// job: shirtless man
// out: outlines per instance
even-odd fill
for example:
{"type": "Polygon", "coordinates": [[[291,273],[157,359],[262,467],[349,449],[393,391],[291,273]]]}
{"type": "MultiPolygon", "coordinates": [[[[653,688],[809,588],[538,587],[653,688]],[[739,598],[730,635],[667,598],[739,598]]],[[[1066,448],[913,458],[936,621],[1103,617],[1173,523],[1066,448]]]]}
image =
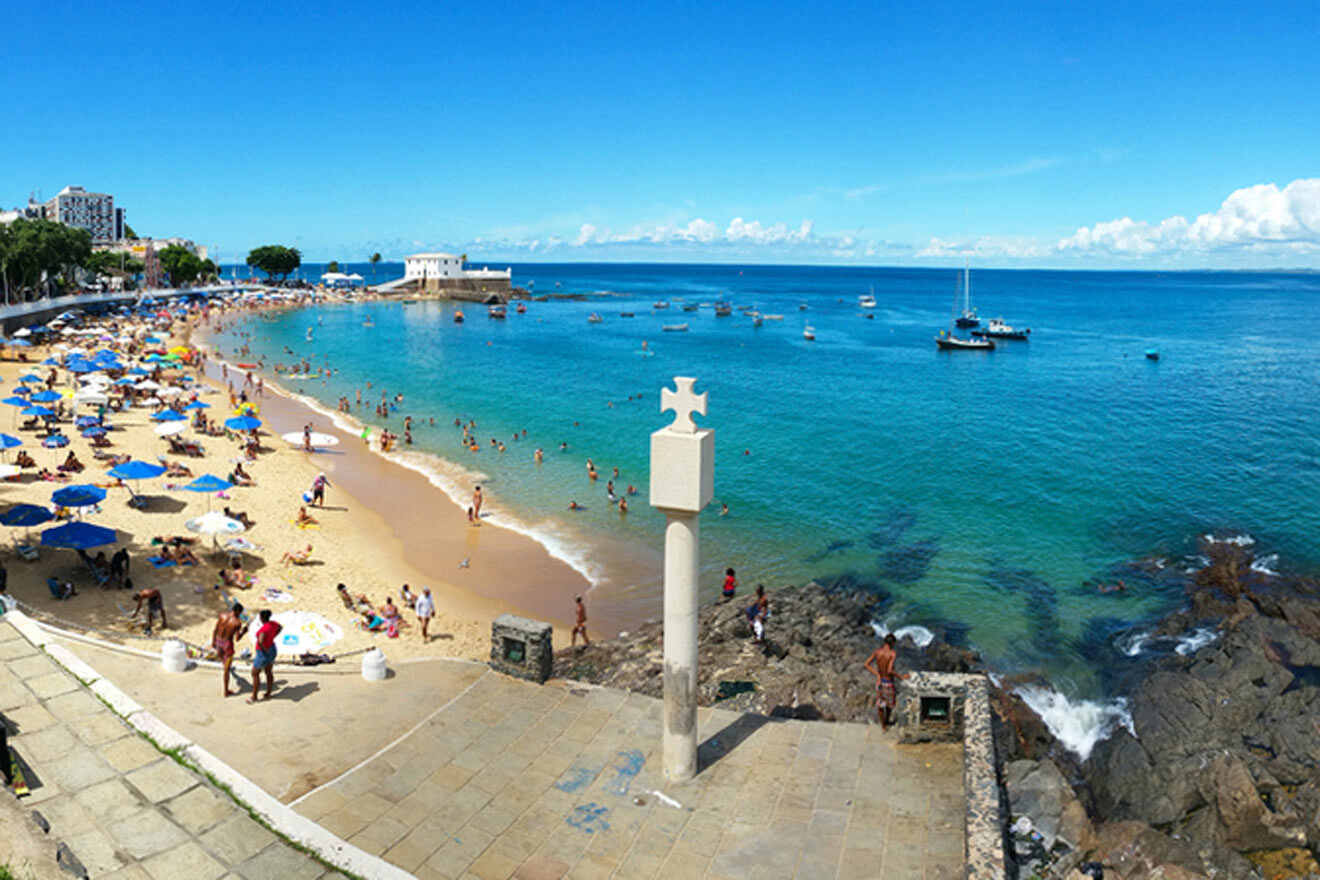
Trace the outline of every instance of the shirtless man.
{"type": "Polygon", "coordinates": [[[895,668],[896,654],[894,648],[896,641],[895,636],[891,633],[885,636],[882,646],[874,651],[864,663],[865,668],[876,676],[877,698],[877,715],[883,728],[887,729],[893,722],[892,716],[896,705],[896,679],[907,678],[909,674],[897,674],[895,668]]]}
{"type": "Polygon", "coordinates": [[[584,604],[581,595],[575,598],[576,606],[576,623],[572,631],[572,646],[576,647],[576,640],[580,632],[584,642],[584,647],[590,644],[586,628],[587,616],[584,604]]]}
{"type": "Polygon", "coordinates": [[[224,698],[240,692],[230,690],[230,678],[231,666],[235,651],[235,644],[246,634],[248,625],[240,619],[244,607],[237,602],[232,607],[220,615],[214,628],[212,644],[223,665],[222,681],[224,698]]]}
{"type": "Polygon", "coordinates": [[[161,620],[161,628],[168,628],[162,596],[158,589],[148,587],[133,594],[136,604],[131,616],[135,618],[141,610],[145,601],[147,610],[146,627],[150,632],[155,613],[159,613],[161,620]]]}

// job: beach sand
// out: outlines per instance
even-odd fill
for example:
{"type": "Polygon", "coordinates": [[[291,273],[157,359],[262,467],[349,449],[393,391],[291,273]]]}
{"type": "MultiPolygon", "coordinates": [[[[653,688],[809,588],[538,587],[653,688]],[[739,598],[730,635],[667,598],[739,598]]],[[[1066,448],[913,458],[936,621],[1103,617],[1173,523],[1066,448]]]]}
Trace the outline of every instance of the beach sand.
{"type": "MultiPolygon", "coordinates": [[[[462,510],[418,474],[366,451],[358,438],[346,436],[308,408],[269,389],[260,399],[264,452],[248,468],[257,485],[227,490],[228,499],[165,488],[189,479],[162,477],[133,486],[151,501],[142,509],[130,508],[128,487],[111,487],[98,512],[86,513],[87,521],[116,529],[132,556],[130,575],[136,588],[155,586],[162,592],[170,626],[163,633],[206,647],[226,592],[215,588],[225,557],[212,552],[210,538],[199,538],[194,547],[202,565],[155,569],[148,563],[153,535],[189,535],[183,524],[190,518],[228,505],[255,521],[245,536],[260,548],[244,556],[244,568],[256,579],[252,588],[227,591],[253,615],[260,609],[314,611],[343,629],[344,637],[325,651],[333,654],[380,646],[390,658],[445,656],[484,660],[489,654],[490,621],[501,612],[528,613],[529,604],[541,610],[563,604],[557,616],[539,615],[557,625],[559,645],[566,644],[573,596],[588,589],[587,580],[529,538],[494,526],[469,527],[462,510]],[[411,625],[397,638],[360,631],[335,591],[340,582],[379,605],[392,595],[411,625]],[[430,586],[437,606],[429,645],[421,641],[414,615],[400,603],[399,588],[407,582],[415,592],[430,586]],[[307,422],[340,438],[340,446],[310,454],[283,443],[278,434],[299,431],[307,422]],[[321,471],[330,479],[325,508],[307,508],[320,524],[308,529],[294,525],[303,494],[321,471]],[[280,564],[284,551],[313,545],[311,566],[280,564]],[[291,593],[291,603],[263,600],[268,587],[291,593]]],[[[134,604],[128,591],[98,588],[73,550],[41,548],[39,561],[7,560],[9,594],[43,617],[152,651],[160,642],[143,639],[139,622],[126,619],[134,604]],[[65,601],[53,599],[45,583],[48,576],[73,582],[79,594],[65,601]]],[[[38,465],[54,470],[71,448],[88,468],[68,482],[110,484],[105,463],[94,460],[89,442],[65,424],[72,445],[62,450],[43,449],[33,432],[18,432],[17,407],[0,415],[0,431],[20,436],[38,465]]],[[[149,408],[109,415],[111,451],[154,462],[167,452],[167,442],[155,434],[149,408]]],[[[206,453],[200,458],[166,456],[189,467],[195,475],[227,476],[240,455],[236,442],[222,437],[199,437],[206,453]]],[[[60,483],[36,480],[30,469],[17,481],[0,481],[0,501],[48,505],[60,483]]],[[[43,345],[26,350],[29,362],[0,361],[0,381],[9,389],[23,373],[49,371],[32,366],[50,353],[43,345]]],[[[227,395],[213,382],[201,399],[213,406],[207,413],[215,421],[230,416],[227,395]]],[[[171,345],[188,337],[194,327],[175,324],[171,345]]],[[[53,523],[30,530],[34,541],[53,523]]],[[[59,388],[68,388],[67,374],[61,369],[59,388]]],[[[11,529],[14,539],[23,539],[26,529],[11,529]]]]}

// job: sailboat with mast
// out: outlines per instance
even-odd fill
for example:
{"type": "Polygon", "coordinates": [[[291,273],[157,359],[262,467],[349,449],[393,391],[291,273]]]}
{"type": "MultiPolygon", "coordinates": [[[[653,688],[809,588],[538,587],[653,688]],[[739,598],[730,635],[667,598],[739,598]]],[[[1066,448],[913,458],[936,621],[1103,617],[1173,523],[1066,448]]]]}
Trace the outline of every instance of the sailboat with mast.
{"type": "Polygon", "coordinates": [[[986,351],[995,349],[995,343],[990,338],[977,338],[973,337],[963,338],[955,335],[956,328],[960,327],[975,326],[978,321],[973,317],[973,323],[969,325],[962,323],[967,317],[970,307],[970,302],[964,291],[962,315],[959,314],[959,290],[955,287],[950,329],[941,331],[935,340],[939,350],[965,350],[986,351]]]}
{"type": "Polygon", "coordinates": [[[958,328],[970,328],[979,326],[979,317],[975,308],[971,306],[970,289],[970,274],[969,267],[965,266],[963,276],[963,307],[960,315],[956,316],[955,323],[958,328]]]}

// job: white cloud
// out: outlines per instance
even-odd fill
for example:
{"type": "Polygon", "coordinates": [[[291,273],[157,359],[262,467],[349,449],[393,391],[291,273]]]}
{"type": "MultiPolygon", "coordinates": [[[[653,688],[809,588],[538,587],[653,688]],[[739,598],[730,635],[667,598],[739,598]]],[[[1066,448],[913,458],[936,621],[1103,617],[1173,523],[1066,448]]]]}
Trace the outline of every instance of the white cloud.
{"type": "Polygon", "coordinates": [[[813,222],[805,219],[797,229],[792,229],[782,222],[769,226],[764,226],[758,221],[748,222],[737,216],[731,222],[725,232],[725,238],[732,242],[746,241],[758,244],[773,244],[802,242],[812,237],[813,222]]]}
{"type": "Polygon", "coordinates": [[[933,237],[923,246],[916,250],[913,256],[920,258],[946,259],[951,258],[1000,258],[1025,259],[1042,256],[1047,250],[1037,240],[1021,237],[983,236],[972,239],[957,241],[933,237]]]}
{"type": "Polygon", "coordinates": [[[1181,216],[1172,216],[1155,224],[1126,217],[1080,228],[1072,235],[1059,241],[1055,248],[1060,252],[1100,253],[1133,257],[1233,251],[1278,251],[1286,253],[1305,253],[1320,250],[1320,178],[1295,180],[1281,190],[1274,184],[1261,184],[1233,191],[1215,212],[1200,215],[1192,222],[1181,216]]]}

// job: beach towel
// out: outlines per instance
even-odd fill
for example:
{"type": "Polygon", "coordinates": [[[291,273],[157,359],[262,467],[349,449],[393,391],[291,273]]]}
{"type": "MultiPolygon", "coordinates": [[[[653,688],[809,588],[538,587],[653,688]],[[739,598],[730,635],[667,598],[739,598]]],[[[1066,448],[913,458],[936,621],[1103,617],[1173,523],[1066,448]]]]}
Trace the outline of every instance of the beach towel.
{"type": "Polygon", "coordinates": [[[270,587],[263,591],[262,598],[266,601],[271,602],[290,603],[295,601],[295,597],[289,592],[278,588],[270,587]]]}
{"type": "Polygon", "coordinates": [[[158,557],[148,557],[148,561],[155,569],[167,568],[178,564],[173,560],[157,556],[158,557]]]}

